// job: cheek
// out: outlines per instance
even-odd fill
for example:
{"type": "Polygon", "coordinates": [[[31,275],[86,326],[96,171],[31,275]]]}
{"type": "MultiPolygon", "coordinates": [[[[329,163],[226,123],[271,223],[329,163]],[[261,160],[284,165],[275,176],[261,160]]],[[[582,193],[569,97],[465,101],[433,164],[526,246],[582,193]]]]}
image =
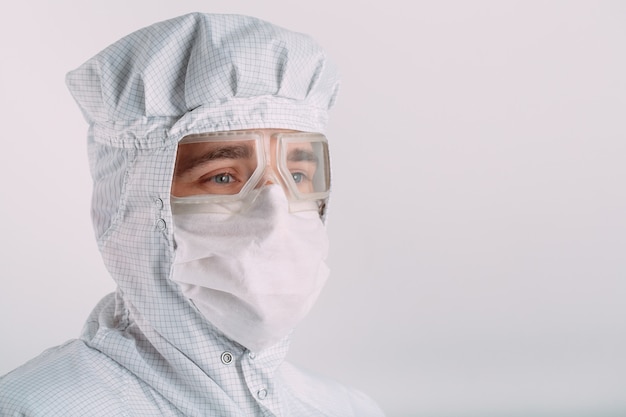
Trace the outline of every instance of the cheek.
{"type": "Polygon", "coordinates": [[[186,186],[181,180],[174,177],[172,181],[171,194],[178,197],[183,197],[187,195],[187,188],[186,186]]]}

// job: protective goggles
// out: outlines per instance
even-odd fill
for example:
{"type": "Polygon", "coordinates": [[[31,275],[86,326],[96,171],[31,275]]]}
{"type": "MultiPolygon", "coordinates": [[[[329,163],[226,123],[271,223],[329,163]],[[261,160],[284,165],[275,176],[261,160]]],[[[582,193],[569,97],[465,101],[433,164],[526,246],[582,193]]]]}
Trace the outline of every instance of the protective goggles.
{"type": "Polygon", "coordinates": [[[172,209],[174,213],[207,212],[235,212],[243,210],[254,201],[262,186],[269,184],[281,184],[289,202],[290,211],[317,210],[322,216],[330,188],[330,166],[327,140],[323,134],[299,132],[228,131],[188,135],[179,142],[177,158],[172,185],[172,209]]]}

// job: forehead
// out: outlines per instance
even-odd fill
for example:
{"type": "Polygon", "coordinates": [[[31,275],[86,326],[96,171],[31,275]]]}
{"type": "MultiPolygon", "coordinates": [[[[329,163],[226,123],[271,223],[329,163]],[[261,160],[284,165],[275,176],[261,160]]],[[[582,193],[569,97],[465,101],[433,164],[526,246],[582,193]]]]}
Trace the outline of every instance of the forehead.
{"type": "Polygon", "coordinates": [[[237,130],[214,132],[188,135],[182,138],[178,145],[177,159],[189,157],[198,152],[203,152],[219,146],[211,143],[217,142],[222,144],[228,142],[233,144],[238,143],[241,147],[246,143],[250,143],[254,140],[264,139],[264,146],[270,145],[270,138],[274,135],[280,133],[302,133],[301,131],[286,129],[264,128],[262,129],[237,130]]]}
{"type": "Polygon", "coordinates": [[[179,146],[194,143],[198,143],[214,141],[234,141],[238,139],[257,139],[261,138],[268,139],[272,137],[273,135],[281,133],[304,133],[300,131],[285,129],[271,129],[265,128],[263,129],[233,130],[192,134],[183,137],[179,142],[179,146]]]}
{"type": "Polygon", "coordinates": [[[199,133],[187,135],[180,140],[179,144],[201,141],[213,137],[222,137],[226,138],[231,137],[239,137],[248,135],[257,136],[270,137],[275,134],[282,133],[305,133],[301,131],[289,129],[262,128],[260,129],[248,129],[234,130],[199,133]]]}
{"type": "MultiPolygon", "coordinates": [[[[219,160],[237,160],[242,161],[255,159],[261,157],[260,153],[265,153],[268,160],[274,160],[276,149],[275,135],[281,133],[304,133],[299,131],[284,129],[257,129],[253,130],[238,130],[189,135],[183,138],[179,143],[176,159],[176,172],[186,171],[202,164],[219,160]]],[[[311,143],[303,142],[289,143],[286,148],[287,154],[287,159],[293,161],[312,161],[316,158],[306,154],[314,152],[311,143]]]]}

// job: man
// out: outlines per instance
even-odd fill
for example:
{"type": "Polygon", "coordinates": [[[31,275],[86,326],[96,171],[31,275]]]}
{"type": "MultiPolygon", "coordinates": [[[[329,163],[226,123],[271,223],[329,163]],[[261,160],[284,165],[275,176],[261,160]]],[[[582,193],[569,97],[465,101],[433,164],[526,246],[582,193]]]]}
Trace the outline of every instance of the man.
{"type": "Polygon", "coordinates": [[[378,416],[383,414],[369,398],[350,388],[305,373],[284,362],[291,330],[311,307],[326,279],[326,232],[323,224],[330,183],[327,141],[323,133],[338,87],[337,72],[324,53],[310,38],[250,17],[193,13],[153,25],[126,36],[67,75],[68,85],[89,124],[88,147],[94,186],[92,214],[97,240],[107,268],[117,283],[117,291],[102,300],[87,321],[81,338],[51,349],[0,379],[0,415],[38,416],[378,416]]]}

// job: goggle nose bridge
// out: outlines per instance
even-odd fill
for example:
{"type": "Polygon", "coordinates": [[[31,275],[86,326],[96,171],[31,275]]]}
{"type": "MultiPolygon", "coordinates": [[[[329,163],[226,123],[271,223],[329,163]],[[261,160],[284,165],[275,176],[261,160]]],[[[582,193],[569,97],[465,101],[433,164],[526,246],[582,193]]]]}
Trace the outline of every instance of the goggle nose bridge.
{"type": "Polygon", "coordinates": [[[266,185],[274,184],[279,185],[284,189],[285,193],[288,193],[288,187],[279,171],[278,162],[278,149],[279,149],[275,135],[267,134],[264,132],[257,144],[261,146],[262,150],[259,156],[263,156],[258,161],[261,166],[256,169],[262,172],[261,173],[257,181],[251,188],[255,189],[260,188],[266,185]],[[274,155],[272,152],[272,140],[274,140],[274,155]]]}
{"type": "Polygon", "coordinates": [[[258,188],[262,187],[266,185],[281,185],[284,189],[286,186],[281,179],[280,175],[277,175],[276,169],[274,169],[270,164],[266,164],[260,177],[257,183],[253,188],[258,188]]]}

